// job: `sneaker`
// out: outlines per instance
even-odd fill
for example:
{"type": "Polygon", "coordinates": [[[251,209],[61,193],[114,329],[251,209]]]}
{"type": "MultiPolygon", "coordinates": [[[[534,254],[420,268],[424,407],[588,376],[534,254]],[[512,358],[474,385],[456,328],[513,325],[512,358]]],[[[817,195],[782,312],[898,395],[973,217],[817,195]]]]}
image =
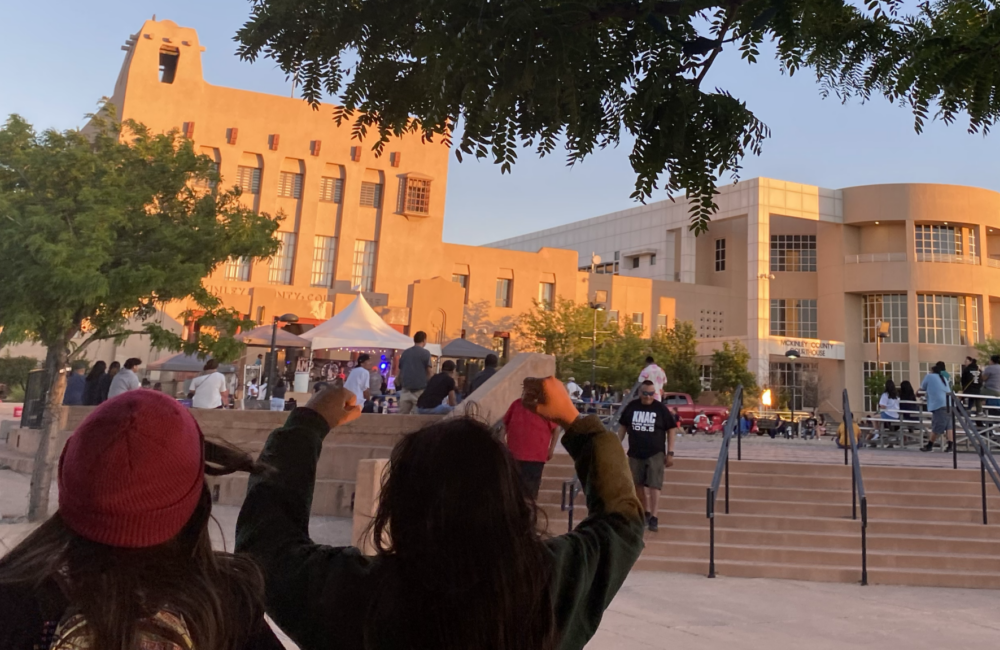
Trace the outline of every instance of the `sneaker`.
{"type": "Polygon", "coordinates": [[[920,448],[920,451],[924,452],[928,452],[932,451],[933,447],[933,442],[929,442],[920,448]]]}
{"type": "Polygon", "coordinates": [[[644,513],[644,523],[648,525],[649,522],[651,518],[651,513],[647,511],[647,512],[644,513]]]}
{"type": "Polygon", "coordinates": [[[945,451],[945,453],[952,453],[954,448],[954,444],[952,442],[948,442],[945,451]]]}
{"type": "Polygon", "coordinates": [[[648,530],[651,532],[658,532],[658,518],[655,516],[650,516],[648,519],[648,530]]]}

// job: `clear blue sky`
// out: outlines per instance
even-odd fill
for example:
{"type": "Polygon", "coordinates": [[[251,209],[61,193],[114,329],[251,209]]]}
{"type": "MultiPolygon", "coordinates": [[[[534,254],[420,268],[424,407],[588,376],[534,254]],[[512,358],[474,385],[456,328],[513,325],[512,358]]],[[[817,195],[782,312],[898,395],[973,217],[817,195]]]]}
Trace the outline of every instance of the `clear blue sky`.
{"type": "MultiPolygon", "coordinates": [[[[762,156],[746,158],[742,178],[765,176],[834,188],[890,182],[931,182],[968,185],[1000,190],[998,171],[999,134],[985,138],[967,134],[963,122],[950,127],[935,122],[919,137],[913,132],[911,112],[879,99],[867,105],[820,99],[817,86],[807,70],[791,79],[781,75],[772,59],[748,67],[734,51],[720,57],[708,79],[709,87],[718,85],[744,100],[773,131],[762,156]]],[[[153,14],[199,30],[206,79],[214,84],[285,95],[291,87],[274,63],[264,59],[253,65],[238,61],[232,36],[248,15],[249,3],[244,0],[97,0],[90,2],[36,0],[32,2],[0,2],[0,62],[0,117],[16,111],[39,127],[68,128],[78,126],[100,97],[111,93],[124,55],[119,46],[153,14]]],[[[446,241],[479,244],[629,207],[634,178],[628,162],[630,143],[623,142],[617,149],[600,152],[574,168],[567,168],[560,153],[541,161],[526,150],[510,175],[502,176],[493,163],[450,160],[445,230],[446,241]]]]}

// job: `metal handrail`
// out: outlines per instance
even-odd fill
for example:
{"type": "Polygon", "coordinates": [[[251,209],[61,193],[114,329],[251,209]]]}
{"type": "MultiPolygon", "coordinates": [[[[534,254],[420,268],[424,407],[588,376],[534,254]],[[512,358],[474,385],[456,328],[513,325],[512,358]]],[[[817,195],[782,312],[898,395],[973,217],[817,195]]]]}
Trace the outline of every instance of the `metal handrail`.
{"type": "Polygon", "coordinates": [[[715,503],[723,473],[725,477],[725,513],[729,514],[730,504],[729,458],[729,445],[734,432],[739,436],[739,418],[742,410],[743,388],[740,384],[735,391],[732,406],[723,431],[723,436],[718,459],[711,485],[707,489],[706,515],[710,523],[710,539],[709,578],[715,578],[715,503]]]}
{"type": "MultiPolygon", "coordinates": [[[[867,566],[867,499],[863,481],[856,437],[854,433],[853,415],[850,408],[848,392],[845,388],[843,396],[844,420],[843,424],[849,441],[852,461],[852,519],[857,520],[859,501],[861,509],[862,574],[861,585],[865,587],[868,583],[867,566]]],[[[845,465],[846,463],[846,449],[845,451],[845,465]]]]}
{"type": "MultiPolygon", "coordinates": [[[[986,484],[985,479],[987,472],[995,485],[1000,491],[1000,466],[993,455],[988,442],[982,435],[967,410],[958,399],[952,399],[951,404],[952,417],[960,423],[965,431],[967,439],[974,446],[980,457],[982,508],[983,525],[988,524],[988,510],[986,484]]],[[[953,447],[958,446],[953,443],[953,447]]]]}

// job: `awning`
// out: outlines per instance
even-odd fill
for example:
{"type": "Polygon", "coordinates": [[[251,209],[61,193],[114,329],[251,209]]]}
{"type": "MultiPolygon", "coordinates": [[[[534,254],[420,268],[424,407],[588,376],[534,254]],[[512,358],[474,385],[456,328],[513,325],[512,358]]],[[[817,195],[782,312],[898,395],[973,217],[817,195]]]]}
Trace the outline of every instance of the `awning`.
{"type": "Polygon", "coordinates": [[[387,350],[405,350],[413,345],[412,339],[396,330],[382,319],[370,306],[360,293],[354,301],[343,310],[332,318],[301,335],[302,338],[308,341],[313,349],[348,349],[362,351],[387,350]]]}
{"type": "Polygon", "coordinates": [[[465,339],[460,338],[452,341],[442,348],[442,356],[448,358],[466,358],[483,359],[490,354],[494,354],[493,350],[473,343],[465,339]]]}
{"type": "MultiPolygon", "coordinates": [[[[190,354],[179,353],[150,363],[146,366],[146,370],[156,371],[179,372],[202,372],[205,364],[210,357],[202,358],[196,355],[190,354]]],[[[218,370],[224,373],[230,373],[235,372],[235,366],[232,364],[220,364],[218,370]]]]}
{"type": "MultiPolygon", "coordinates": [[[[272,325],[264,325],[239,334],[233,338],[248,345],[259,346],[270,346],[272,333],[272,325]]],[[[311,343],[307,340],[278,327],[276,337],[276,347],[284,347],[309,348],[311,343]]]]}

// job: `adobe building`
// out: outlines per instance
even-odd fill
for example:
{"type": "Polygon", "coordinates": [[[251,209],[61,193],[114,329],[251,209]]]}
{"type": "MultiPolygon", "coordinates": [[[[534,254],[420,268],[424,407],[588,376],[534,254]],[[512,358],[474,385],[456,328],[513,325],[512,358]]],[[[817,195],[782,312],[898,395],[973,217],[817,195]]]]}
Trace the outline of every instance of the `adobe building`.
{"type": "Polygon", "coordinates": [[[720,208],[706,233],[696,237],[688,230],[689,206],[685,200],[659,202],[497,242],[490,245],[528,252],[545,247],[574,249],[579,255],[580,275],[578,299],[605,304],[611,320],[628,319],[646,329],[671,326],[675,318],[691,321],[696,327],[705,365],[702,376],[710,378],[709,354],[724,341],[738,339],[748,347],[759,382],[793,395],[797,409],[815,407],[830,414],[841,411],[841,391],[847,386],[855,412],[864,409],[863,381],[876,370],[876,325],[880,320],[890,323],[878,357],[884,372],[898,383],[908,379],[916,388],[933,363],[943,359],[957,378],[965,356],[977,354],[973,344],[1000,332],[1000,193],[975,188],[927,184],[874,185],[833,190],[760,177],[721,188],[716,200],[720,208]],[[799,351],[799,361],[790,361],[785,355],[790,348],[799,351]],[[602,258],[590,274],[593,252],[602,258]]]}
{"type": "MultiPolygon", "coordinates": [[[[228,305],[262,323],[270,323],[273,316],[293,312],[306,327],[324,321],[351,302],[359,289],[385,320],[403,333],[426,331],[431,342],[443,343],[462,336],[510,355],[516,316],[531,308],[533,299],[575,298],[578,256],[573,251],[544,249],[525,253],[444,243],[442,239],[450,149],[440,142],[426,143],[413,132],[391,140],[379,158],[372,151],[373,139],[353,140],[351,124],[336,125],[332,104],[314,109],[303,100],[211,85],[202,77],[202,48],[195,30],[166,21],[149,20],[126,41],[124,62],[111,98],[120,118],[137,120],[159,133],[175,129],[193,141],[195,150],[215,160],[225,186],[240,185],[245,205],[263,213],[286,215],[278,230],[282,250],[271,260],[231,260],[205,280],[205,285],[228,305]]],[[[137,356],[148,362],[170,353],[151,349],[145,337],[134,337],[120,347],[106,341],[89,352],[89,358],[111,360],[137,356]]],[[[191,336],[189,324],[176,321],[186,305],[173,304],[161,315],[163,324],[191,336]]]]}

